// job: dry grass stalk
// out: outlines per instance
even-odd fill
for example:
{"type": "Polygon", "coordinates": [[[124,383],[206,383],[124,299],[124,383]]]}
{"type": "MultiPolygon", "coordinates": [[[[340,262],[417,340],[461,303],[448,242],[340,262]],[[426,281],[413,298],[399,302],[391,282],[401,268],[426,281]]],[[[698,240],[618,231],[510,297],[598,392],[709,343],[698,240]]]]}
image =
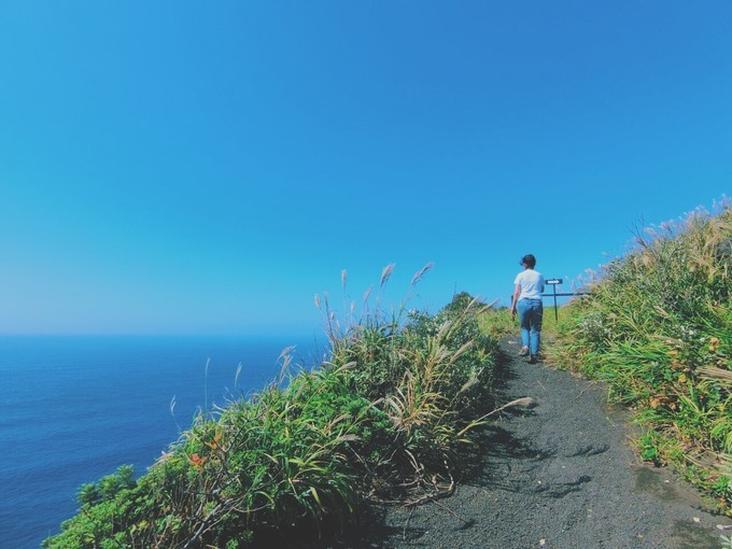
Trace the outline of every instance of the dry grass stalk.
{"type": "Polygon", "coordinates": [[[395,263],[391,263],[386,265],[382,271],[380,279],[380,287],[383,287],[389,279],[395,267],[395,263]]]}
{"type": "Polygon", "coordinates": [[[433,268],[434,264],[433,262],[429,262],[424,265],[421,269],[414,274],[410,282],[410,286],[415,286],[424,276],[428,272],[433,268]]]}
{"type": "Polygon", "coordinates": [[[710,366],[710,367],[699,368],[699,375],[703,378],[728,384],[732,384],[732,371],[710,366]]]}

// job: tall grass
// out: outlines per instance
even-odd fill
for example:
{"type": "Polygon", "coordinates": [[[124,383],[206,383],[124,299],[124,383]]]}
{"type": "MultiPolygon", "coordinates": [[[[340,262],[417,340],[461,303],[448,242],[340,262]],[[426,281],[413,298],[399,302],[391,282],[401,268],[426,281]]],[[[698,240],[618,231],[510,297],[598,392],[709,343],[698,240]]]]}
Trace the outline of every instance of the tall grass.
{"type": "Polygon", "coordinates": [[[567,365],[609,383],[612,398],[635,409],[638,417],[647,430],[639,442],[642,457],[650,461],[673,464],[716,499],[720,506],[729,512],[732,495],[730,459],[732,445],[732,208],[724,204],[715,216],[697,210],[680,222],[667,224],[638,236],[636,247],[626,256],[607,265],[600,277],[590,284],[591,295],[563,308],[556,342],[550,353],[556,364],[567,365]]]}
{"type": "MultiPolygon", "coordinates": [[[[518,315],[514,319],[507,307],[499,308],[489,307],[479,316],[479,324],[483,332],[494,338],[502,338],[506,336],[518,336],[519,328],[518,315]]],[[[555,337],[557,329],[558,323],[555,319],[553,305],[544,302],[542,326],[542,343],[549,343],[555,337]]],[[[562,319],[564,306],[560,304],[558,315],[562,319]]]]}
{"type": "Polygon", "coordinates": [[[500,338],[511,334],[515,334],[518,328],[517,323],[512,317],[508,308],[489,308],[482,313],[479,319],[479,324],[483,332],[495,338],[500,338]]]}
{"type": "MultiPolygon", "coordinates": [[[[334,531],[353,521],[366,501],[421,502],[450,492],[478,427],[487,420],[497,347],[495,340],[479,331],[478,317],[482,309],[473,299],[462,297],[437,314],[409,313],[402,309],[389,316],[379,312],[364,314],[355,321],[352,308],[342,326],[325,298],[315,298],[324,312],[331,349],[328,360],[313,371],[302,371],[283,384],[275,382],[252,399],[231,404],[215,416],[201,414],[194,423],[145,474],[135,481],[128,467],[79,491],[80,512],[62,525],[61,533],[45,540],[44,547],[243,547],[297,534],[306,537],[334,531]]],[[[385,285],[394,268],[392,264],[383,270],[378,286],[385,285]]],[[[415,284],[427,269],[414,275],[415,284]]],[[[343,271],[342,283],[345,288],[347,275],[343,271]]]]}

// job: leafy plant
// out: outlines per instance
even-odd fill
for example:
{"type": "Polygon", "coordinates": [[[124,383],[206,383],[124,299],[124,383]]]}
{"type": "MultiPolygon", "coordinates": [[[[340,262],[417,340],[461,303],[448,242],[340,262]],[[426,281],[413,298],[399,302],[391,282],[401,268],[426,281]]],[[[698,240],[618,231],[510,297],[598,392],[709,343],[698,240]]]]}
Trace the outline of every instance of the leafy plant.
{"type": "Polygon", "coordinates": [[[637,246],[626,256],[610,263],[599,278],[588,283],[592,295],[575,301],[563,309],[557,342],[549,351],[554,361],[609,383],[611,398],[633,407],[649,432],[638,441],[642,457],[657,464],[670,463],[681,468],[687,477],[714,496],[727,513],[732,502],[729,491],[719,489],[728,473],[729,456],[732,452],[732,254],[732,208],[724,204],[716,216],[697,210],[680,222],[664,224],[637,237],[637,246]]]}
{"type": "MultiPolygon", "coordinates": [[[[62,532],[45,540],[44,547],[246,547],[293,534],[317,537],[353,521],[367,500],[421,502],[453,490],[456,474],[470,454],[466,451],[490,406],[497,343],[481,331],[477,320],[484,308],[465,294],[435,315],[400,310],[389,317],[377,310],[354,320],[352,308],[344,325],[339,324],[326,299],[316,301],[324,310],[331,349],[330,356],[319,368],[280,379],[249,400],[232,403],[215,416],[199,415],[193,424],[145,474],[135,481],[129,467],[79,489],[80,512],[62,525],[62,532]]],[[[394,265],[385,267],[379,285],[386,284],[394,265]]],[[[427,269],[421,270],[412,280],[415,284],[427,269]]]]}

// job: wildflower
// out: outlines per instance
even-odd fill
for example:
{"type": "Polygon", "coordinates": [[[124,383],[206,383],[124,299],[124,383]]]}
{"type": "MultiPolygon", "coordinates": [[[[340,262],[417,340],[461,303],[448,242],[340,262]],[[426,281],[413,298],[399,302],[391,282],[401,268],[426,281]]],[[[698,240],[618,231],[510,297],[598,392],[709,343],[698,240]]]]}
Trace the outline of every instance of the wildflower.
{"type": "Polygon", "coordinates": [[[189,460],[193,465],[196,469],[200,470],[203,466],[206,461],[206,457],[201,457],[198,453],[194,453],[189,456],[189,460]]]}
{"type": "Polygon", "coordinates": [[[720,342],[719,338],[715,337],[711,337],[709,340],[709,351],[713,353],[714,353],[718,350],[720,343],[720,342]]]}

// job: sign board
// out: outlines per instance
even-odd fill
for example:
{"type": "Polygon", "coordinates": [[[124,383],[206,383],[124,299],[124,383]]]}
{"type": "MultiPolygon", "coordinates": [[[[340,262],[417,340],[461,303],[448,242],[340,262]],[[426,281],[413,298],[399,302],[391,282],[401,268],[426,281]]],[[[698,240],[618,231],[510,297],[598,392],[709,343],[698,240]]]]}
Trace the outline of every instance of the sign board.
{"type": "Polygon", "coordinates": [[[558,285],[562,284],[563,280],[560,278],[555,278],[553,279],[549,279],[545,280],[545,284],[548,285],[558,285]]]}

